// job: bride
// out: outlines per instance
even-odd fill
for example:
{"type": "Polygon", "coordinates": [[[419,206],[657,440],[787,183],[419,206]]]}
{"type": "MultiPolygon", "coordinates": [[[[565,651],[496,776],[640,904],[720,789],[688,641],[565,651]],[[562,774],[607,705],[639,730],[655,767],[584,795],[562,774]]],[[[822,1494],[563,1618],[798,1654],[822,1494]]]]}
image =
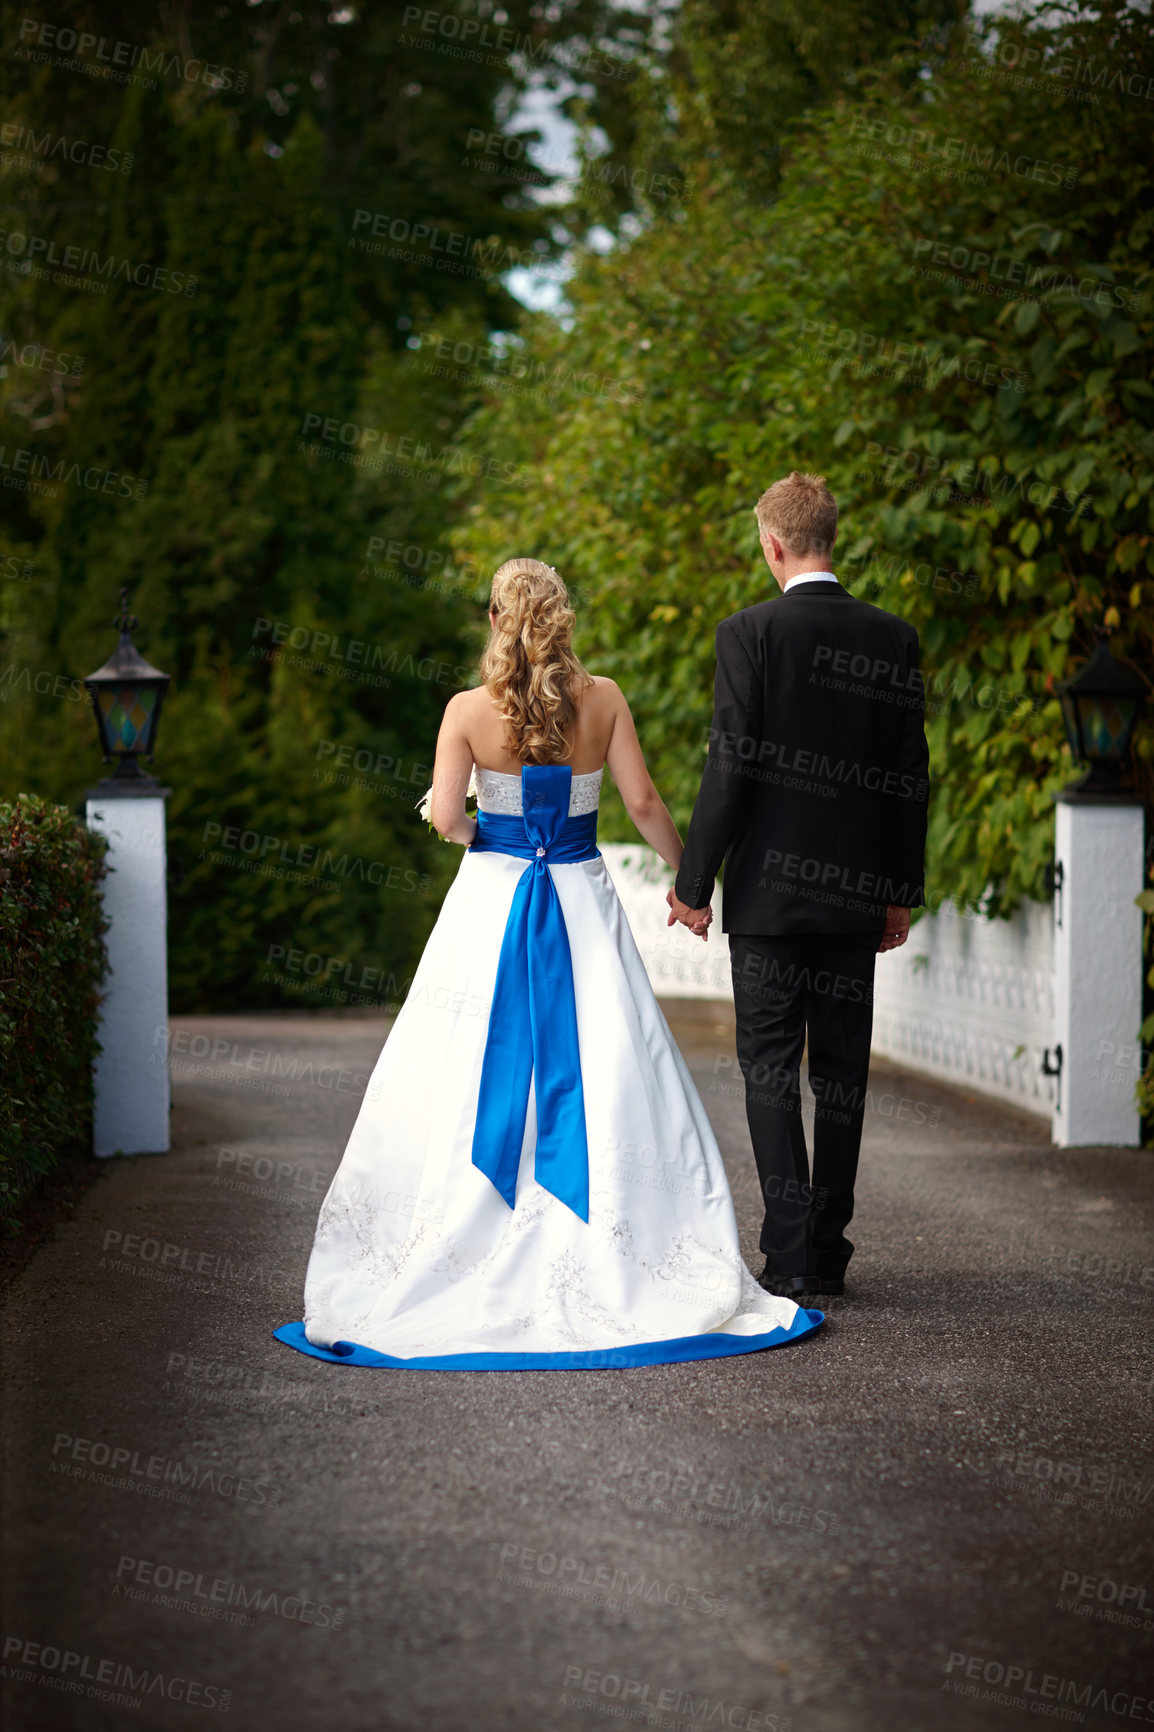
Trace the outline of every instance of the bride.
{"type": "Polygon", "coordinates": [[[613,680],[589,676],[571,650],[574,615],[559,574],[535,558],[515,558],[494,574],[482,684],[449,700],[438,740],[430,811],[435,827],[467,850],[372,1077],[351,1137],[321,1209],[306,1279],[304,1321],[280,1327],[276,1338],[303,1353],[334,1363],[434,1370],[569,1369],[637,1366],[745,1353],[797,1340],[820,1326],[823,1316],[763,1291],[741,1260],[731,1195],[711,1124],[656,1001],[595,837],[603,768],[606,764],[641,835],[676,870],[682,840],[649,777],[627,703],[613,680]],[[475,768],[478,816],[466,815],[466,795],[475,768]]]}

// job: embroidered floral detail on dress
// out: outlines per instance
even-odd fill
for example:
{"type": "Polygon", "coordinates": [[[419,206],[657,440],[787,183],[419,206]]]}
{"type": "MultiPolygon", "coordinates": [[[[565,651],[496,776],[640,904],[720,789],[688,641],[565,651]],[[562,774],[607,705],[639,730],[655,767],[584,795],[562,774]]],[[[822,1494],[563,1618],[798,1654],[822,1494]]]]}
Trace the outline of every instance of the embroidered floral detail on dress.
{"type": "Polygon", "coordinates": [[[572,781],[568,813],[569,817],[587,814],[598,809],[604,770],[603,769],[590,774],[572,777],[572,781]]]}
{"type": "Polygon", "coordinates": [[[322,1204],[316,1231],[316,1243],[321,1244],[347,1236],[355,1241],[356,1249],[350,1259],[350,1267],[365,1268],[373,1280],[387,1282],[395,1280],[417,1248],[428,1236],[427,1223],[421,1223],[410,1232],[400,1246],[393,1249],[380,1231],[381,1217],[395,1222],[397,1215],[382,1208],[374,1192],[338,1190],[334,1184],[322,1204]]]}
{"type": "Polygon", "coordinates": [[[560,1338],[582,1345],[589,1340],[588,1334],[581,1331],[579,1323],[595,1326],[618,1337],[624,1337],[630,1332],[607,1307],[592,1299],[587,1290],[587,1273],[574,1254],[567,1250],[555,1261],[546,1295],[554,1309],[560,1338]]]}

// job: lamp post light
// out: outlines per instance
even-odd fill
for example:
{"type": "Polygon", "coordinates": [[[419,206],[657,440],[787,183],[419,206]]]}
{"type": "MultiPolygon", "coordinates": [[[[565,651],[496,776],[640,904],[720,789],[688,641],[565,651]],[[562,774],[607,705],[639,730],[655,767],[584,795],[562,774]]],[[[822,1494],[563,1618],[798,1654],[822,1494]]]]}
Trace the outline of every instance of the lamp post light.
{"type": "Polygon", "coordinates": [[[121,611],[114,621],[120,632],[119,644],[110,658],[83,682],[91,697],[104,763],[110,763],[114,755],[120,759],[114,776],[102,779],[101,788],[116,782],[118,793],[156,793],[156,779],[139,768],[141,759],[153,760],[161,708],[171,678],[144,659],[133,644],[131,634],[139,622],[128,610],[126,589],[120,590],[121,611]]]}
{"type": "Polygon", "coordinates": [[[1109,627],[1098,626],[1095,652],[1075,675],[1057,685],[1072,757],[1087,767],[1080,778],[1063,791],[1062,799],[1135,799],[1127,777],[1130,746],[1141,706],[1147,695],[1146,683],[1134,672],[1117,661],[1108,647],[1109,627]]]}
{"type": "Polygon", "coordinates": [[[1108,646],[1109,628],[1100,626],[1095,651],[1077,673],[1057,685],[1072,756],[1086,767],[1076,781],[1057,794],[1054,879],[1062,894],[1055,911],[1054,964],[1055,1048],[1048,1074],[1060,1072],[1053,1116],[1053,1139],[1061,1146],[1107,1145],[1138,1146],[1142,1140],[1133,1086],[1136,1073],[1117,1055],[1139,1052],[1138,1032],[1142,1019],[1142,916],[1134,901],[1144,885],[1145,811],[1128,775],[1131,742],[1148,686],[1114,657],[1108,646]]]}
{"type": "Polygon", "coordinates": [[[121,589],[118,646],[105,664],[82,682],[91,695],[104,763],[119,758],[116,771],[87,791],[86,823],[109,838],[109,872],[101,883],[110,971],[101,999],[98,1035],[102,1047],[94,1067],[94,1152],[99,1156],[167,1151],[169,1144],[170,1081],[168,1072],[167,915],[165,800],[170,792],[140,766],[154,755],[160,712],[171,677],[144,660],[131,640],[138,621],[128,610],[126,590],[121,589]]]}

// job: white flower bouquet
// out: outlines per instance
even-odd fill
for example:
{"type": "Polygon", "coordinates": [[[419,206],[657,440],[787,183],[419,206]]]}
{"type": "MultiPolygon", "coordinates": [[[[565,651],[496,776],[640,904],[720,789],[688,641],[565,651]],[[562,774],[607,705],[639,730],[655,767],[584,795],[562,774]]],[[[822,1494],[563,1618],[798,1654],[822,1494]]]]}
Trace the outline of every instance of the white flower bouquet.
{"type": "MultiPolygon", "coordinates": [[[[431,806],[433,790],[430,786],[417,804],[415,808],[424,822],[432,829],[434,828],[431,821],[431,806]]],[[[476,773],[475,765],[471,772],[468,786],[466,792],[466,800],[477,798],[476,773]]],[[[448,838],[441,837],[442,841],[448,838]]]]}

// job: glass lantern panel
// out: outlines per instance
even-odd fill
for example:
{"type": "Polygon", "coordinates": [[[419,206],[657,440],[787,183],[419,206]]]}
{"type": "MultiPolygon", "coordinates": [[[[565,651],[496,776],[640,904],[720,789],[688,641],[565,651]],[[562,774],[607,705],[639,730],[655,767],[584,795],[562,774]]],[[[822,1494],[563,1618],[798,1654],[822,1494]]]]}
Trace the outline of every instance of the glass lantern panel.
{"type": "Polygon", "coordinates": [[[1121,755],[1135,712],[1135,700],[1127,698],[1080,697],[1079,701],[1084,745],[1088,754],[1100,758],[1115,758],[1121,755]]]}
{"type": "Polygon", "coordinates": [[[1078,709],[1067,692],[1060,695],[1060,704],[1067,736],[1073,758],[1078,761],[1083,758],[1078,709]]]}
{"type": "Polygon", "coordinates": [[[157,694],[155,689],[126,684],[121,686],[100,691],[98,699],[103,716],[110,747],[113,751],[130,752],[146,750],[154,714],[157,694]]]}

